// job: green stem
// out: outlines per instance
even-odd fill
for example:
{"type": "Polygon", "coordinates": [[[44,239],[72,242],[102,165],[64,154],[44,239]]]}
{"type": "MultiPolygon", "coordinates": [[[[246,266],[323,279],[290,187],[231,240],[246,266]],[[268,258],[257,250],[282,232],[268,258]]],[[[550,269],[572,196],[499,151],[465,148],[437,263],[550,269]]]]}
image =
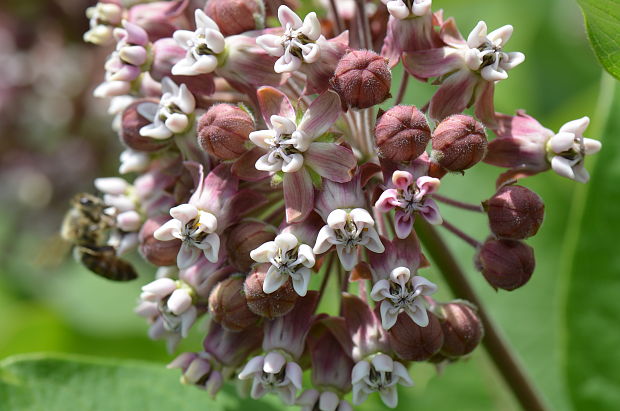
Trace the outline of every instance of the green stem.
{"type": "Polygon", "coordinates": [[[517,400],[525,410],[531,411],[544,410],[548,409],[544,403],[540,394],[528,376],[519,360],[489,315],[481,300],[467,279],[463,271],[439,234],[434,227],[427,223],[422,219],[416,219],[415,230],[433,261],[445,279],[455,296],[466,299],[478,307],[478,314],[484,327],[485,335],[482,342],[493,362],[517,400]]]}

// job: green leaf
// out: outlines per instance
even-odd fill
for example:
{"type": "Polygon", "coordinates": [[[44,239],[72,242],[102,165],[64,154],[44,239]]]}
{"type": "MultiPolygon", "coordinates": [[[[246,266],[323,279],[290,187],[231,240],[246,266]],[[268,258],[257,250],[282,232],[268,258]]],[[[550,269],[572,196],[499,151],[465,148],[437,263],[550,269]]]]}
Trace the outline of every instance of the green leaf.
{"type": "MultiPolygon", "coordinates": [[[[617,410],[620,403],[620,349],[620,335],[618,331],[620,284],[620,255],[618,251],[618,200],[620,196],[620,161],[620,119],[617,115],[620,110],[620,85],[607,76],[601,87],[603,95],[599,111],[608,119],[600,134],[604,139],[603,150],[588,163],[592,176],[590,182],[576,191],[573,206],[573,214],[568,226],[565,251],[565,272],[568,276],[565,297],[565,323],[568,331],[565,337],[565,368],[570,396],[576,410],[617,410]]],[[[588,135],[596,138],[596,129],[588,135]]],[[[597,124],[605,124],[603,119],[597,124]]]]}
{"type": "Polygon", "coordinates": [[[620,79],[620,0],[578,0],[583,12],[589,39],[599,61],[608,72],[618,79],[620,79]]]}
{"type": "Polygon", "coordinates": [[[276,398],[269,398],[259,401],[240,398],[232,386],[225,386],[219,394],[216,401],[211,399],[207,393],[194,387],[182,385],[179,381],[179,370],[167,370],[163,364],[130,361],[126,362],[94,359],[89,357],[67,356],[50,356],[42,354],[9,357],[0,363],[0,409],[25,411],[32,410],[60,411],[73,410],[93,411],[100,410],[128,411],[143,410],[155,411],[160,410],[226,410],[249,409],[256,411],[276,409],[279,404],[276,398]]]}

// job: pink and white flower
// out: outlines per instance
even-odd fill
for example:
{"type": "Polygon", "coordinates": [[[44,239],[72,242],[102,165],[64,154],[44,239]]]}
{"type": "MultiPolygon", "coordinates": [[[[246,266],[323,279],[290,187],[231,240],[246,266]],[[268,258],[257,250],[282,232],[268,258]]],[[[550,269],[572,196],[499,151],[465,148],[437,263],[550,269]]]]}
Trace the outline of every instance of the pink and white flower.
{"type": "Polygon", "coordinates": [[[398,19],[402,20],[412,16],[420,17],[428,14],[431,12],[432,0],[381,0],[386,5],[390,15],[398,19]]]}
{"type": "Polygon", "coordinates": [[[113,34],[114,28],[120,26],[123,14],[123,10],[118,4],[110,3],[98,2],[95,6],[86,8],[86,15],[89,20],[89,30],[83,34],[84,41],[99,45],[109,45],[113,40],[113,34]]]}
{"type": "Polygon", "coordinates": [[[381,195],[375,204],[375,206],[380,212],[385,213],[396,208],[395,220],[394,222],[396,234],[398,238],[406,238],[412,231],[415,214],[418,213],[431,224],[441,224],[443,220],[439,212],[437,204],[431,197],[434,192],[439,188],[440,183],[439,179],[427,176],[422,176],[416,179],[410,172],[398,170],[392,174],[391,183],[392,187],[385,190],[381,195]]]}
{"type": "Polygon", "coordinates": [[[239,379],[252,379],[251,397],[257,399],[262,397],[269,392],[275,392],[282,400],[286,404],[293,405],[298,391],[302,389],[302,368],[295,362],[291,361],[287,361],[286,357],[277,351],[271,351],[266,354],[252,358],[245,366],[239,375],[239,379]]]}
{"type": "Polygon", "coordinates": [[[196,107],[196,102],[194,97],[185,84],[177,85],[170,78],[166,77],[162,79],[162,95],[159,104],[148,102],[144,102],[138,106],[138,112],[144,117],[153,123],[148,124],[140,129],[140,135],[160,140],[168,139],[174,135],[182,133],[188,130],[192,125],[192,115],[196,107]]]}
{"type": "Polygon", "coordinates": [[[413,382],[405,366],[382,352],[356,363],[352,371],[353,401],[354,405],[359,405],[367,399],[368,395],[374,392],[378,392],[385,405],[391,408],[395,408],[398,403],[397,383],[404,386],[412,386],[413,382]]]}
{"type": "Polygon", "coordinates": [[[185,75],[189,76],[202,74],[211,73],[218,67],[219,63],[218,57],[225,51],[225,39],[216,23],[210,18],[200,9],[196,9],[195,16],[196,30],[192,32],[187,30],[178,30],[174,32],[173,37],[179,46],[186,50],[186,56],[178,62],[172,68],[172,75],[185,75]]]}
{"type": "Polygon", "coordinates": [[[296,401],[296,405],[300,406],[302,411],[353,411],[352,406],[345,400],[340,398],[335,392],[326,390],[327,391],[319,391],[315,389],[308,389],[301,394],[296,401]]]}
{"type": "Polygon", "coordinates": [[[263,284],[263,291],[268,294],[272,293],[277,290],[291,278],[295,292],[301,296],[305,296],[307,292],[311,273],[311,269],[315,264],[315,257],[311,247],[309,245],[300,243],[296,236],[290,233],[281,233],[274,240],[265,243],[250,253],[251,258],[255,261],[261,263],[271,263],[263,284]]]}

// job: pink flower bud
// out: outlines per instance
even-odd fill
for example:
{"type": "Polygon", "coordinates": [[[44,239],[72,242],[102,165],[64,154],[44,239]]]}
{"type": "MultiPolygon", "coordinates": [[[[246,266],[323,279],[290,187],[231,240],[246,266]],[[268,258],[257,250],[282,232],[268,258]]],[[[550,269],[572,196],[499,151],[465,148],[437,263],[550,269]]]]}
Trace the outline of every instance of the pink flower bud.
{"type": "Polygon", "coordinates": [[[230,331],[241,331],[257,323],[259,318],[256,314],[249,310],[243,290],[244,280],[242,276],[233,275],[217,284],[209,296],[209,310],[212,315],[213,320],[219,323],[226,329],[230,331]]]}
{"type": "Polygon", "coordinates": [[[521,241],[509,240],[501,240],[489,239],[484,243],[479,252],[477,257],[476,264],[488,282],[495,288],[501,288],[510,291],[519,288],[529,281],[535,267],[535,261],[533,248],[521,241]]]}
{"type": "Polygon", "coordinates": [[[378,121],[375,128],[375,135],[380,157],[394,161],[409,161],[418,157],[424,152],[431,137],[430,129],[424,114],[414,106],[399,105],[390,109],[383,114],[378,121]]]}
{"type": "Polygon", "coordinates": [[[485,156],[487,148],[487,140],[485,131],[483,125],[470,116],[458,114],[447,117],[434,130],[432,137],[432,148],[431,159],[449,171],[462,171],[472,167],[480,161],[485,156]]]}
{"type": "Polygon", "coordinates": [[[351,107],[360,109],[368,108],[381,103],[390,97],[391,77],[391,73],[386,59],[371,51],[367,50],[353,50],[342,57],[337,66],[333,77],[331,81],[334,88],[339,94],[344,103],[351,107]]]}
{"type": "Polygon", "coordinates": [[[441,326],[437,316],[428,311],[429,324],[425,327],[421,327],[411,320],[410,316],[403,312],[399,316],[394,326],[392,326],[388,332],[388,336],[391,348],[401,359],[408,361],[425,361],[429,359],[441,349],[444,339],[441,326]]]}
{"type": "Polygon", "coordinates": [[[198,142],[201,148],[218,159],[227,160],[235,159],[239,157],[247,151],[245,144],[249,139],[249,134],[255,130],[254,122],[250,115],[244,110],[236,106],[228,104],[219,104],[212,107],[204,114],[200,118],[198,124],[198,142]]]}
{"type": "Polygon", "coordinates": [[[270,319],[283,316],[290,312],[295,306],[298,296],[292,286],[291,281],[287,281],[286,283],[273,293],[267,294],[263,292],[263,284],[268,270],[271,264],[267,263],[257,266],[255,269],[245,280],[244,289],[248,306],[251,311],[259,315],[270,319]]]}
{"type": "Polygon", "coordinates": [[[152,122],[141,115],[138,111],[137,107],[146,102],[156,102],[149,100],[143,99],[134,102],[127,107],[123,112],[121,126],[119,133],[121,139],[126,146],[134,150],[148,152],[152,152],[157,151],[169,145],[169,141],[155,139],[140,135],[140,129],[152,122]]]}
{"type": "Polygon", "coordinates": [[[181,241],[177,239],[170,241],[160,241],[154,238],[153,233],[160,227],[170,219],[164,215],[146,220],[139,233],[139,240],[140,244],[139,249],[143,257],[151,263],[157,266],[176,266],[177,262],[177,255],[181,246],[181,241]]]}
{"type": "Polygon", "coordinates": [[[226,247],[230,263],[241,272],[247,273],[255,262],[250,256],[250,252],[265,243],[274,240],[276,234],[272,231],[268,231],[268,225],[262,222],[254,221],[243,221],[231,229],[226,242],[226,247]]]}
{"type": "Polygon", "coordinates": [[[460,357],[470,353],[476,348],[483,338],[484,332],[482,324],[474,309],[467,304],[458,302],[454,302],[441,305],[441,310],[443,318],[441,322],[441,327],[444,337],[443,345],[440,352],[442,355],[449,358],[460,357]]]}
{"type": "Polygon", "coordinates": [[[516,240],[528,238],[536,234],[543,221],[544,213],[544,204],[541,198],[536,193],[529,189],[521,186],[510,185],[502,188],[492,197],[485,204],[489,219],[491,231],[498,237],[512,239],[516,240]]]}
{"type": "Polygon", "coordinates": [[[264,5],[262,0],[209,0],[205,8],[206,14],[213,19],[220,29],[221,33],[225,36],[229,36],[239,34],[251,30],[262,29],[264,26],[265,12],[264,5]]]}

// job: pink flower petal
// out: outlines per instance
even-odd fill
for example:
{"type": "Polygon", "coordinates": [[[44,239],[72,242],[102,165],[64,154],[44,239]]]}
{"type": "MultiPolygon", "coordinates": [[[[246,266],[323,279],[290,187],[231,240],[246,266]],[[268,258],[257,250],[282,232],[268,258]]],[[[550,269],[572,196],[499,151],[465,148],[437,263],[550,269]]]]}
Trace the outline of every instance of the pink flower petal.
{"type": "Polygon", "coordinates": [[[284,176],[283,186],[286,209],[286,218],[288,223],[302,221],[310,214],[314,207],[314,189],[310,175],[306,169],[304,168],[294,173],[285,173],[284,176]]]}
{"type": "Polygon", "coordinates": [[[336,182],[346,182],[351,180],[352,176],[352,171],[355,167],[357,162],[351,149],[334,143],[312,143],[309,148],[304,154],[304,158],[307,165],[315,171],[321,176],[336,182]]]}
{"type": "Polygon", "coordinates": [[[328,90],[323,93],[314,100],[308,108],[298,126],[298,130],[305,132],[309,136],[315,138],[325,133],[338,118],[341,112],[341,106],[340,99],[337,93],[328,90]]]}
{"type": "Polygon", "coordinates": [[[375,206],[380,212],[384,213],[388,212],[392,209],[398,205],[398,193],[396,189],[388,189],[383,192],[375,204],[375,206]]]}
{"type": "Polygon", "coordinates": [[[479,80],[476,74],[467,69],[463,69],[447,77],[434,95],[431,100],[428,113],[430,117],[436,120],[441,120],[452,114],[459,114],[469,105],[472,99],[475,88],[479,80]]]}
{"type": "Polygon", "coordinates": [[[402,57],[405,69],[413,76],[417,78],[424,79],[441,76],[459,69],[464,66],[463,59],[450,48],[446,47],[442,48],[437,48],[426,50],[404,53],[402,57]]]}
{"type": "Polygon", "coordinates": [[[257,95],[259,104],[263,118],[266,124],[271,128],[271,116],[274,115],[285,117],[294,122],[295,122],[295,112],[288,98],[281,92],[275,88],[268,86],[258,88],[257,95]]]}
{"type": "Polygon", "coordinates": [[[424,203],[423,208],[419,211],[421,216],[429,223],[435,225],[442,224],[443,220],[440,214],[438,207],[436,203],[433,199],[427,198],[424,203]]]}
{"type": "Polygon", "coordinates": [[[294,29],[299,29],[303,24],[301,19],[295,12],[285,5],[281,5],[278,9],[278,19],[283,27],[286,28],[288,24],[294,29]]]}
{"type": "Polygon", "coordinates": [[[406,189],[413,184],[414,180],[412,174],[406,171],[396,170],[392,175],[392,182],[397,189],[405,190],[406,189]]]}
{"type": "Polygon", "coordinates": [[[401,210],[396,210],[394,224],[397,237],[401,239],[408,237],[412,230],[413,226],[414,216],[407,213],[401,210]]]}

